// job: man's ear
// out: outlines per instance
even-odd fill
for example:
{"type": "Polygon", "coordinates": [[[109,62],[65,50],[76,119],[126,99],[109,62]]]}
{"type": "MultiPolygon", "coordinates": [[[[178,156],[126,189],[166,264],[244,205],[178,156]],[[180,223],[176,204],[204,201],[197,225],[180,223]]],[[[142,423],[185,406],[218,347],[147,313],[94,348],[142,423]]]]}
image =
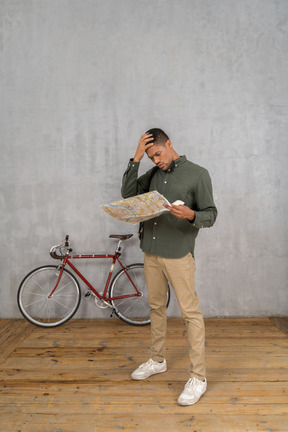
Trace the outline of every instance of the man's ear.
{"type": "Polygon", "coordinates": [[[172,142],[170,140],[170,139],[166,141],[167,146],[170,148],[172,148],[172,142]]]}

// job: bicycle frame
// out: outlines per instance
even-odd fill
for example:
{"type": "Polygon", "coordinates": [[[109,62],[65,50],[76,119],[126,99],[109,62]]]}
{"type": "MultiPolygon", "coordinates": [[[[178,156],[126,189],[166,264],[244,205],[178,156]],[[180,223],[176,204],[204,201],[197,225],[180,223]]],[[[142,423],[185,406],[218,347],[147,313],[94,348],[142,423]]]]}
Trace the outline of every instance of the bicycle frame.
{"type": "Polygon", "coordinates": [[[141,297],[142,294],[138,291],[137,287],[131,278],[127,271],[127,268],[120,258],[121,254],[120,249],[120,245],[121,241],[120,240],[114,254],[100,254],[82,255],[84,254],[76,255],[72,255],[68,252],[66,253],[62,263],[60,265],[61,269],[55,286],[48,297],[51,298],[53,294],[57,288],[61,279],[65,266],[68,265],[100,300],[107,302],[115,300],[133,297],[141,297]],[[77,268],[72,264],[71,260],[96,259],[101,259],[112,259],[112,263],[110,269],[106,282],[104,291],[102,295],[96,290],[77,268]],[[135,293],[114,297],[106,297],[107,293],[109,287],[116,262],[118,262],[121,268],[122,268],[130,282],[135,289],[135,293]]]}

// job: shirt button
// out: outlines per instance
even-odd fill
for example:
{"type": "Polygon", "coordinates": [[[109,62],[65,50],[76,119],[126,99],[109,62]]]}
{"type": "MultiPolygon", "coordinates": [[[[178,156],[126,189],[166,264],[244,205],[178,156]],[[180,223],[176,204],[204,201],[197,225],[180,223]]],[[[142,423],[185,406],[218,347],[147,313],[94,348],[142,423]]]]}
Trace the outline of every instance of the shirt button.
{"type": "Polygon", "coordinates": [[[153,237],[153,240],[155,240],[155,237],[153,237]]]}
{"type": "Polygon", "coordinates": [[[154,222],[154,225],[157,225],[157,222],[154,222]]]}
{"type": "Polygon", "coordinates": [[[164,181],[165,185],[167,182],[168,181],[164,181]]]}

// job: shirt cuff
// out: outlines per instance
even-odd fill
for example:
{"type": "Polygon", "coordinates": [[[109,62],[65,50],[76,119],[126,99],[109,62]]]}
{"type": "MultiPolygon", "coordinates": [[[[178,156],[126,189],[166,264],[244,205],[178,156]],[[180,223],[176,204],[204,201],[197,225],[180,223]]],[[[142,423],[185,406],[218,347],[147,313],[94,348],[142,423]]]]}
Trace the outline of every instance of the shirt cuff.
{"type": "Polygon", "coordinates": [[[137,162],[133,161],[133,158],[130,158],[128,165],[128,168],[135,167],[139,167],[140,163],[141,162],[137,162]]]}
{"type": "Polygon", "coordinates": [[[193,226],[197,228],[199,228],[197,224],[198,220],[197,222],[197,212],[193,212],[195,213],[194,219],[189,222],[193,225],[191,226],[193,226]]]}
{"type": "Polygon", "coordinates": [[[197,212],[195,212],[195,217],[193,221],[191,221],[192,226],[196,227],[196,228],[200,229],[205,227],[205,225],[202,220],[201,222],[201,217],[199,216],[197,212]]]}

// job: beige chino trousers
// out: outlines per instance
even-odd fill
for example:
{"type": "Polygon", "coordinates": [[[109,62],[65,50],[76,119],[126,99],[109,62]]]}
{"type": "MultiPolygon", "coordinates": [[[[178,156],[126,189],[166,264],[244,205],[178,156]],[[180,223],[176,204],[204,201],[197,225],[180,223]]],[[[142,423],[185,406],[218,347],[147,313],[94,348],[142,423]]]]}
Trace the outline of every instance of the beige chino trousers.
{"type": "Polygon", "coordinates": [[[206,376],[205,359],[205,329],[203,316],[199,308],[199,298],[195,290],[195,263],[194,259],[190,253],[184,257],[179,259],[169,259],[145,253],[144,256],[144,268],[149,300],[151,321],[151,358],[155,361],[162,362],[165,357],[165,345],[167,322],[166,313],[166,309],[168,282],[174,289],[187,330],[189,348],[190,366],[189,370],[190,376],[199,379],[204,380],[206,376]]]}

